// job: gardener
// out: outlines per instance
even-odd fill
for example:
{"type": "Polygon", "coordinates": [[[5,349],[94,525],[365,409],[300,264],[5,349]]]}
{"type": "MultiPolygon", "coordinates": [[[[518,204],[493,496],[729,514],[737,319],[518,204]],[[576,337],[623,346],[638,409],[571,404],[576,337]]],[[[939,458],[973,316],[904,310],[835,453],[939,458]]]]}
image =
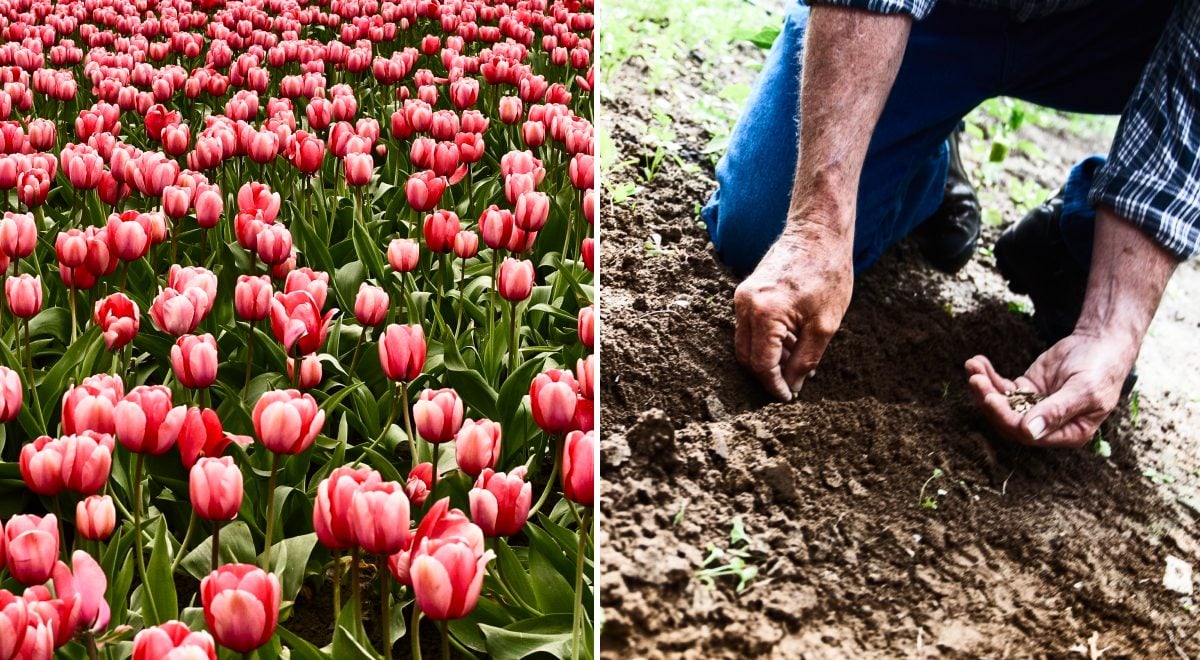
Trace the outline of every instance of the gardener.
{"type": "Polygon", "coordinates": [[[855,275],[874,263],[889,246],[911,233],[933,265],[952,272],[968,261],[979,237],[979,209],[948,139],[965,114],[990,96],[1007,95],[1073,112],[1124,113],[1108,160],[1096,156],[1076,166],[1062,191],[1005,232],[994,249],[998,264],[1013,290],[1032,297],[1038,331],[1053,344],[1020,378],[1006,379],[981,355],[966,362],[971,389],[992,424],[1008,438],[1029,444],[1074,447],[1084,445],[1115,406],[1166,284],[1179,261],[1195,255],[1200,244],[1200,1],[1134,3],[1123,0],[958,0],[823,0],[813,8],[793,6],[717,172],[719,187],[702,213],[720,257],[747,278],[736,290],[736,354],[778,398],[788,401],[818,364],[849,303],[855,275]],[[1007,392],[1030,390],[1046,397],[1022,415],[1010,408],[1007,392]]]}

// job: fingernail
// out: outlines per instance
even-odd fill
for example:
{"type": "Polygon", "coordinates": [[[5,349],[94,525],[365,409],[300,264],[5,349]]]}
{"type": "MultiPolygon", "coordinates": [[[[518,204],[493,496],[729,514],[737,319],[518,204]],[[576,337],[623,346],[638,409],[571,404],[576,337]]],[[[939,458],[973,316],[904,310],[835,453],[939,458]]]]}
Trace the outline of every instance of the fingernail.
{"type": "Polygon", "coordinates": [[[802,378],[790,388],[793,396],[798,395],[802,389],[803,386],[806,379],[802,378]]]}
{"type": "Polygon", "coordinates": [[[1043,417],[1036,417],[1028,423],[1027,428],[1029,432],[1035,440],[1040,439],[1045,434],[1046,428],[1046,423],[1043,417]]]}

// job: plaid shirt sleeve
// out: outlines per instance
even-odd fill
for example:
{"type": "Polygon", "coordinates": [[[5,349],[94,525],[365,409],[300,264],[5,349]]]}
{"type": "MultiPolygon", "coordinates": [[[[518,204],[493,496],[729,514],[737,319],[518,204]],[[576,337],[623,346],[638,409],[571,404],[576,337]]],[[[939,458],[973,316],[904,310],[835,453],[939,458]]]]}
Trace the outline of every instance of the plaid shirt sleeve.
{"type": "Polygon", "coordinates": [[[857,8],[874,13],[887,14],[898,14],[903,13],[911,16],[916,20],[920,20],[927,16],[934,7],[936,0],[805,0],[810,5],[821,4],[857,8]]]}
{"type": "Polygon", "coordinates": [[[1200,0],[1188,0],[1178,3],[1135,91],[1124,111],[1106,165],[1098,172],[1087,199],[1092,205],[1105,204],[1138,226],[1158,243],[1182,260],[1200,254],[1200,59],[1200,0]]]}

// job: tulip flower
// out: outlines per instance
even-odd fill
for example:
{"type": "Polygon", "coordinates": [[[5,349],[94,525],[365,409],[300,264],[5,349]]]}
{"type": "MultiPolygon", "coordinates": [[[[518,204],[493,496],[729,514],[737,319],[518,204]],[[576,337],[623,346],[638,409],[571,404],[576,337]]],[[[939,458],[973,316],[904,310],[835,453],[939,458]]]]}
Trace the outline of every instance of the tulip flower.
{"type": "Polygon", "coordinates": [[[577,333],[582,344],[590,349],[594,347],[594,306],[589,305],[580,309],[577,319],[577,333]]]}
{"type": "Polygon", "coordinates": [[[540,231],[547,221],[550,208],[549,196],[542,192],[528,191],[520,194],[517,198],[514,211],[514,222],[517,227],[525,231],[540,231]]]}
{"type": "Polygon", "coordinates": [[[118,214],[111,214],[108,219],[107,229],[113,252],[120,260],[127,262],[142,258],[148,253],[154,232],[151,215],[131,210],[118,214]]]}
{"type": "Polygon", "coordinates": [[[571,161],[569,167],[569,178],[573,186],[577,189],[582,190],[591,189],[594,184],[594,160],[592,156],[588,154],[580,153],[574,156],[571,161]]]}
{"type": "Polygon", "coordinates": [[[489,468],[483,470],[469,494],[471,517],[486,537],[507,537],[519,533],[527,521],[532,501],[532,484],[524,480],[526,471],[523,465],[508,473],[498,473],[489,468]]]}
{"type": "Polygon", "coordinates": [[[72,556],[72,563],[70,567],[59,560],[52,571],[53,582],[56,596],[61,599],[74,599],[76,609],[74,630],[98,632],[107,626],[111,615],[110,608],[104,596],[107,585],[107,579],[103,570],[93,557],[84,551],[76,550],[72,556]]]}
{"type": "Polygon", "coordinates": [[[570,429],[573,420],[578,392],[578,385],[570,372],[553,369],[536,376],[531,383],[530,394],[530,402],[535,423],[547,433],[560,434],[570,429]]]}
{"type": "Polygon", "coordinates": [[[496,556],[489,550],[477,557],[469,544],[459,538],[445,539],[426,538],[414,552],[409,571],[416,602],[424,615],[433,620],[440,621],[463,618],[472,612],[478,601],[487,564],[496,556]]]}
{"type": "Polygon", "coordinates": [[[347,185],[356,186],[363,186],[370,182],[374,169],[374,165],[371,155],[364,153],[347,153],[344,160],[345,176],[347,185]]]}
{"type": "Polygon", "coordinates": [[[411,175],[407,181],[405,187],[406,198],[410,207],[417,212],[426,212],[432,210],[438,205],[445,190],[447,183],[445,179],[428,170],[411,175]]]}
{"type": "Polygon", "coordinates": [[[43,517],[32,515],[17,515],[12,517],[5,526],[3,531],[7,554],[6,564],[10,574],[19,582],[28,586],[43,584],[48,580],[57,560],[60,540],[55,514],[49,514],[43,517]]]}
{"type": "Polygon", "coordinates": [[[407,476],[405,490],[412,504],[417,507],[423,506],[434,484],[433,474],[434,470],[433,464],[429,462],[422,462],[412,468],[407,476]]]}
{"type": "Polygon", "coordinates": [[[391,241],[387,251],[388,262],[396,272],[403,273],[411,272],[417,268],[419,261],[419,245],[415,240],[398,238],[391,241]]]}
{"type": "Polygon", "coordinates": [[[0,222],[0,248],[10,259],[19,259],[27,257],[32,254],[37,242],[38,230],[33,214],[6,212],[0,222]]]}
{"type": "Polygon", "coordinates": [[[410,382],[419,376],[424,366],[426,355],[426,344],[423,328],[419,325],[407,325],[391,324],[385,330],[379,342],[379,358],[385,374],[392,381],[410,382]]]}
{"type": "Polygon", "coordinates": [[[325,412],[321,410],[313,397],[295,390],[275,390],[264,393],[254,407],[252,417],[257,436],[267,449],[278,454],[299,454],[309,447],[320,432],[325,418],[325,412]]]}
{"type": "Polygon", "coordinates": [[[29,319],[41,311],[43,295],[41,278],[25,274],[17,276],[8,277],[5,281],[5,290],[8,306],[14,316],[24,319],[29,319]]]}
{"type": "Polygon", "coordinates": [[[90,540],[103,541],[110,537],[115,527],[115,508],[112,498],[107,495],[92,495],[76,503],[76,532],[83,538],[90,540]]]}
{"type": "Polygon", "coordinates": [[[258,211],[262,213],[262,220],[266,223],[273,223],[277,217],[281,204],[281,198],[278,192],[273,192],[266,185],[256,182],[251,182],[243,185],[239,190],[237,196],[237,201],[240,212],[253,211],[258,211]]]}
{"type": "Polygon", "coordinates": [[[291,354],[294,346],[302,356],[315,353],[325,341],[332,318],[337,310],[331,310],[322,317],[319,305],[308,291],[301,290],[288,293],[275,293],[271,309],[271,324],[273,332],[283,346],[285,352],[291,354]]]}
{"type": "Polygon", "coordinates": [[[379,473],[369,468],[364,467],[356,469],[344,466],[333,470],[328,477],[319,484],[316,499],[314,503],[314,528],[321,543],[331,550],[345,550],[355,546],[355,538],[350,522],[350,510],[354,493],[365,484],[375,483],[381,480],[379,473]]]}
{"type": "Polygon", "coordinates": [[[275,633],[281,601],[281,587],[277,576],[249,564],[226,564],[215,570],[201,581],[200,592],[206,626],[218,644],[240,653],[247,653],[265,645],[275,633]]]}
{"type": "Polygon", "coordinates": [[[273,291],[270,277],[265,275],[261,276],[239,275],[234,296],[235,310],[239,318],[251,322],[260,321],[270,316],[273,291]]]}
{"type": "Polygon", "coordinates": [[[16,657],[23,659],[28,658],[32,660],[50,660],[54,655],[56,644],[53,620],[43,619],[26,600],[22,600],[28,612],[27,619],[27,626],[22,643],[16,657]]]}
{"type": "Polygon", "coordinates": [[[207,296],[210,301],[216,299],[218,286],[217,278],[211,271],[200,267],[182,267],[176,264],[169,267],[167,283],[168,287],[179,292],[184,292],[190,288],[196,288],[202,290],[207,296]]]}
{"type": "Polygon", "coordinates": [[[23,387],[17,372],[7,367],[0,366],[0,423],[7,423],[16,418],[21,408],[23,401],[23,387]]]}
{"type": "Polygon", "coordinates": [[[418,434],[428,442],[438,444],[452,440],[463,424],[463,402],[453,389],[446,388],[438,390],[425,389],[413,407],[413,416],[418,434]]]}
{"type": "Polygon", "coordinates": [[[210,311],[214,301],[201,287],[189,287],[182,291],[169,288],[162,290],[152,303],[149,312],[155,327],[162,331],[177,337],[194,332],[210,311]]]}
{"type": "Polygon", "coordinates": [[[407,541],[410,531],[410,519],[409,502],[401,485],[391,481],[372,481],[360,486],[352,495],[349,513],[350,528],[356,544],[368,553],[390,555],[401,550],[407,541]]]}
{"type": "Polygon", "coordinates": [[[598,366],[598,360],[596,354],[591,354],[586,357],[578,360],[575,372],[575,376],[578,382],[580,395],[583,399],[594,400],[596,384],[596,378],[598,366]]]}
{"type": "Polygon", "coordinates": [[[19,464],[22,479],[30,490],[36,494],[51,497],[56,496],[65,489],[62,476],[62,468],[64,448],[60,441],[43,435],[22,447],[19,464]]]}
{"type": "Polygon", "coordinates": [[[452,250],[454,239],[460,229],[460,222],[457,214],[451,211],[440,210],[428,215],[424,222],[424,236],[426,245],[431,252],[440,253],[447,253],[452,250]]]}
{"type": "Polygon", "coordinates": [[[94,313],[94,321],[102,330],[106,348],[110,351],[117,351],[125,346],[136,337],[140,324],[140,312],[136,303],[125,295],[121,293],[114,293],[96,302],[94,313]]]}
{"type": "Polygon", "coordinates": [[[390,305],[390,301],[386,291],[380,287],[370,285],[364,282],[360,286],[355,302],[354,312],[356,318],[362,325],[375,327],[382,324],[386,317],[390,305]]]}
{"type": "Polygon", "coordinates": [[[407,549],[389,556],[388,567],[398,582],[411,587],[409,569],[414,552],[425,539],[458,539],[463,541],[469,546],[476,557],[482,556],[485,549],[485,538],[480,528],[475,524],[460,510],[450,508],[448,496],[433,503],[422,518],[421,522],[411,536],[407,549]]]}
{"type": "Polygon", "coordinates": [[[295,373],[296,358],[287,358],[287,371],[289,380],[297,384],[300,390],[306,390],[318,387],[323,377],[323,371],[320,359],[314,353],[300,358],[300,372],[298,377],[295,373]]]}
{"type": "Polygon", "coordinates": [[[324,308],[327,296],[329,283],[329,274],[322,272],[314,271],[309,268],[299,268],[288,273],[284,287],[284,293],[291,293],[295,291],[306,291],[311,294],[318,308],[324,308]]]}
{"type": "Polygon", "coordinates": [[[258,259],[269,265],[277,265],[286,261],[290,256],[293,246],[293,241],[290,231],[281,224],[265,224],[258,232],[255,238],[255,251],[258,259]]]}
{"type": "Polygon", "coordinates": [[[594,503],[594,461],[595,439],[594,431],[583,432],[574,431],[567,435],[562,456],[562,475],[564,496],[570,501],[589,507],[594,503]]]}
{"type": "Polygon", "coordinates": [[[168,420],[164,424],[179,428],[177,443],[184,468],[191,469],[201,457],[219,457],[232,442],[231,437],[225,433],[216,412],[207,408],[177,406],[168,413],[168,420]]]}
{"type": "Polygon", "coordinates": [[[217,345],[214,337],[210,334],[198,335],[186,335],[179,337],[169,353],[174,374],[183,386],[192,389],[205,389],[212,385],[216,379],[218,362],[217,345]]]}
{"type": "MultiPolygon", "coordinates": [[[[11,660],[18,657],[40,657],[30,654],[21,654],[27,630],[30,626],[26,602],[7,590],[0,590],[0,659],[11,660]]],[[[45,656],[49,656],[52,650],[47,647],[45,656]]]]}
{"type": "Polygon", "coordinates": [[[468,475],[477,476],[485,470],[494,467],[500,455],[501,445],[501,428],[499,424],[490,420],[484,419],[478,421],[466,420],[455,436],[456,461],[460,469],[468,475]]]}
{"type": "Polygon", "coordinates": [[[193,202],[198,226],[209,230],[217,225],[223,212],[223,201],[220,191],[214,187],[198,191],[193,202]]]}
{"type": "Polygon", "coordinates": [[[124,388],[120,377],[106,374],[98,374],[84,379],[79,385],[70,389],[64,394],[61,415],[64,434],[74,434],[89,430],[104,434],[111,434],[115,432],[114,413],[115,407],[124,396],[124,388]]]}
{"type": "Polygon", "coordinates": [[[217,660],[216,647],[212,636],[206,631],[193,631],[182,622],[172,620],[159,625],[143,629],[133,639],[132,660],[183,660],[199,659],[217,660]]]}
{"type": "Polygon", "coordinates": [[[535,273],[532,261],[514,259],[510,257],[505,259],[501,265],[499,271],[498,289],[501,297],[511,302],[518,302],[526,299],[531,295],[535,273]]]}
{"type": "Polygon", "coordinates": [[[114,408],[113,415],[114,425],[118,441],[128,450],[137,454],[160,455],[169,450],[175,443],[183,419],[167,417],[172,407],[172,394],[169,388],[159,385],[134,387],[114,408]]]}
{"type": "Polygon", "coordinates": [[[191,503],[197,515],[202,519],[212,521],[227,521],[235,519],[242,504],[243,492],[243,480],[242,473],[230,456],[201,458],[190,468],[189,479],[189,491],[191,503]]]}

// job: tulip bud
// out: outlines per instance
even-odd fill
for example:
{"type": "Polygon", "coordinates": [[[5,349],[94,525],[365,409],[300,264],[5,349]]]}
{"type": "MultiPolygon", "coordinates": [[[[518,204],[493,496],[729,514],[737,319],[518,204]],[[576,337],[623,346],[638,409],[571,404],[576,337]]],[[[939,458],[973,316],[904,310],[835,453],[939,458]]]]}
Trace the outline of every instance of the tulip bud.
{"type": "Polygon", "coordinates": [[[132,660],[183,660],[200,659],[217,660],[214,638],[206,631],[192,631],[181,621],[168,621],[160,625],[143,629],[134,638],[133,643],[132,660]]]}
{"type": "Polygon", "coordinates": [[[522,101],[519,97],[513,96],[505,96],[500,98],[498,110],[500,121],[505,124],[511,125],[517,123],[521,119],[523,111],[522,101]]]}
{"type": "Polygon", "coordinates": [[[423,538],[420,546],[414,550],[409,572],[415,598],[423,614],[431,620],[440,621],[465,617],[473,610],[478,600],[487,564],[494,558],[494,553],[490,550],[477,557],[472,547],[460,538],[423,538]]]}
{"type": "Polygon", "coordinates": [[[570,501],[586,506],[592,506],[594,501],[594,461],[595,439],[594,431],[583,432],[574,431],[567,435],[562,456],[562,479],[564,496],[570,501]]]}
{"type": "Polygon", "coordinates": [[[271,280],[269,276],[260,276],[240,275],[236,284],[234,297],[235,310],[239,318],[251,322],[263,320],[270,315],[273,291],[271,280]]]}
{"type": "Polygon", "coordinates": [[[452,250],[454,238],[460,229],[460,223],[457,213],[443,210],[434,212],[426,217],[424,224],[424,236],[428,250],[438,253],[446,253],[452,250]]]}
{"type": "Polygon", "coordinates": [[[508,474],[495,472],[489,468],[483,470],[469,494],[471,517],[488,538],[507,537],[519,533],[526,523],[530,511],[532,499],[532,484],[524,481],[526,471],[524,466],[519,466],[508,474]]]}
{"type": "Polygon", "coordinates": [[[183,386],[192,389],[203,389],[212,385],[216,378],[218,361],[217,345],[214,337],[210,333],[199,336],[185,335],[178,338],[170,353],[170,359],[175,376],[183,386]]]}
{"type": "Polygon", "coordinates": [[[149,311],[153,323],[159,330],[177,336],[193,333],[211,309],[213,301],[203,288],[189,287],[181,292],[169,287],[162,291],[154,300],[149,311]]]}
{"type": "Polygon", "coordinates": [[[461,470],[471,476],[477,476],[486,469],[495,467],[501,451],[501,428],[499,424],[490,420],[484,419],[478,421],[466,420],[455,437],[456,461],[461,470]]]}
{"type": "Polygon", "coordinates": [[[212,521],[227,521],[235,519],[243,500],[243,475],[231,457],[226,456],[221,458],[211,457],[200,458],[189,471],[189,486],[190,500],[196,515],[202,519],[212,521]]]}
{"type": "Polygon", "coordinates": [[[85,263],[88,252],[87,240],[83,232],[77,229],[71,229],[65,232],[59,232],[55,245],[57,257],[61,265],[72,268],[80,267],[85,263]]]}
{"type": "Polygon", "coordinates": [[[368,553],[390,555],[404,548],[410,533],[410,518],[409,501],[400,485],[394,481],[375,481],[361,485],[352,495],[350,513],[350,526],[356,543],[368,553]]]}
{"type": "Polygon", "coordinates": [[[278,454],[299,454],[310,446],[322,429],[325,415],[311,395],[294,390],[276,390],[263,393],[253,410],[252,419],[258,438],[267,449],[278,454]]]}
{"type": "Polygon", "coordinates": [[[223,200],[219,191],[214,187],[199,192],[196,196],[194,202],[195,213],[198,225],[203,228],[210,229],[217,225],[223,212],[223,200]]]}
{"type": "Polygon", "coordinates": [[[266,644],[275,633],[281,601],[281,585],[275,575],[250,564],[227,564],[221,566],[201,581],[200,591],[206,626],[219,644],[237,653],[248,653],[266,644]]]}
{"type": "Polygon", "coordinates": [[[517,199],[514,212],[514,222],[517,227],[525,231],[540,231],[547,221],[550,205],[549,196],[542,192],[528,191],[520,194],[517,199]]]}
{"type": "Polygon", "coordinates": [[[387,255],[389,263],[394,271],[402,273],[411,272],[417,268],[419,259],[419,246],[417,242],[411,239],[396,238],[392,240],[388,248],[387,255]]]}
{"type": "Polygon", "coordinates": [[[5,280],[5,292],[10,311],[19,318],[31,318],[41,311],[43,293],[40,278],[25,273],[18,276],[10,277],[5,280]]]}
{"type": "Polygon", "coordinates": [[[370,285],[365,282],[360,285],[359,291],[356,297],[354,311],[356,319],[365,326],[373,327],[382,324],[386,317],[390,304],[390,300],[386,291],[380,287],[370,285]]]}
{"type": "Polygon", "coordinates": [[[580,309],[577,319],[577,333],[581,343],[589,349],[594,348],[594,305],[589,305],[580,309]]]}
{"type": "Polygon", "coordinates": [[[134,387],[114,408],[113,417],[117,438],[124,447],[132,452],[153,455],[161,455],[170,449],[176,441],[182,420],[167,419],[172,407],[171,389],[161,385],[143,386],[134,387]]]}
{"type": "Polygon", "coordinates": [[[92,495],[76,503],[76,529],[80,536],[86,539],[100,541],[107,540],[111,535],[115,527],[115,508],[112,498],[107,495],[92,495]]]}
{"type": "Polygon", "coordinates": [[[6,212],[0,223],[0,249],[9,257],[14,259],[25,258],[32,254],[37,242],[37,226],[32,213],[20,213],[6,212]]]}
{"type": "Polygon", "coordinates": [[[23,386],[17,372],[7,367],[0,366],[0,423],[6,423],[12,421],[18,415],[23,402],[23,386]]]}
{"type": "Polygon", "coordinates": [[[57,560],[60,542],[56,518],[54,514],[49,514],[43,517],[32,515],[16,515],[9,519],[4,529],[4,542],[7,552],[7,568],[14,579],[27,586],[40,585],[48,580],[57,560]]]}
{"type": "Polygon", "coordinates": [[[570,372],[552,369],[535,377],[531,383],[530,394],[530,402],[535,423],[542,429],[551,434],[562,433],[569,430],[572,426],[578,394],[578,386],[570,372]]]}
{"type": "Polygon", "coordinates": [[[475,232],[468,230],[461,230],[455,235],[453,243],[453,251],[456,256],[461,259],[468,259],[474,257],[478,252],[479,237],[475,232]]]}
{"type": "Polygon", "coordinates": [[[407,476],[405,490],[406,494],[413,506],[420,507],[424,505],[433,485],[433,474],[434,470],[432,462],[423,462],[412,468],[407,476]]]}
{"type": "Polygon", "coordinates": [[[452,440],[463,424],[463,404],[461,399],[453,389],[446,388],[438,390],[425,389],[413,407],[413,418],[418,434],[427,441],[435,444],[452,440]]]}
{"type": "Polygon", "coordinates": [[[513,302],[517,302],[527,299],[531,295],[535,273],[533,263],[527,260],[519,260],[508,257],[501,263],[498,276],[498,291],[503,299],[513,302]]]}
{"type": "Polygon", "coordinates": [[[410,382],[419,376],[424,366],[427,350],[423,329],[418,325],[408,325],[390,324],[379,341],[379,352],[380,362],[385,374],[390,380],[410,382]]]}
{"type": "MultiPolygon", "coordinates": [[[[320,359],[314,353],[303,357],[301,361],[299,381],[299,389],[306,390],[317,387],[320,383],[323,377],[323,371],[320,359]]],[[[295,359],[289,357],[287,363],[287,369],[289,380],[295,383],[295,359]]]]}
{"type": "Polygon", "coordinates": [[[374,166],[373,159],[369,154],[363,153],[348,153],[345,157],[344,161],[346,184],[353,186],[361,186],[369,183],[373,174],[374,166]]]}

